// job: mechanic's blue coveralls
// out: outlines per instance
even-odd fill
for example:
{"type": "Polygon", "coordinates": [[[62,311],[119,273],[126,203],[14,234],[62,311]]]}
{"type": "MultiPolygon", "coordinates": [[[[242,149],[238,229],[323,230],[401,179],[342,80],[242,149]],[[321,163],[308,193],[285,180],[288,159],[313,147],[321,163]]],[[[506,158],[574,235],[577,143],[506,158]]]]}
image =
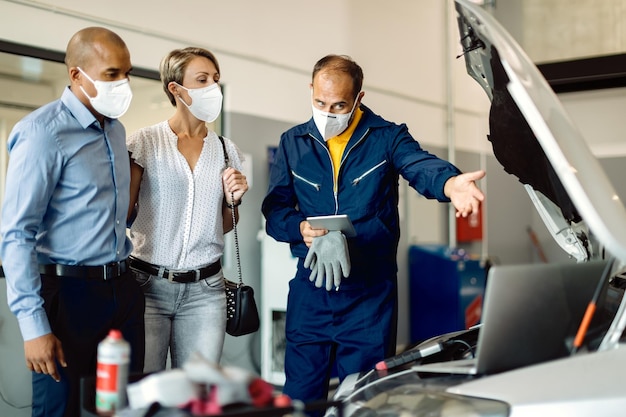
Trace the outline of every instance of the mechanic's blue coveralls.
{"type": "Polygon", "coordinates": [[[268,234],[278,241],[289,242],[293,256],[299,257],[296,277],[291,280],[287,307],[285,367],[286,381],[283,392],[292,398],[308,402],[326,398],[331,370],[335,362],[340,380],[349,374],[373,368],[378,361],[395,354],[397,298],[397,268],[396,255],[400,233],[398,207],[398,183],[400,174],[423,196],[445,202],[449,201],[443,193],[445,181],[461,173],[455,166],[423,150],[409,133],[405,124],[399,125],[386,121],[361,104],[364,113],[344,151],[338,174],[337,193],[334,192],[334,177],[330,153],[312,119],[287,131],[282,136],[271,171],[269,189],[262,206],[268,234]],[[351,274],[342,280],[339,291],[316,288],[308,278],[311,271],[303,266],[308,249],[300,232],[300,224],[309,215],[348,214],[355,227],[358,236],[348,239],[351,264],[351,274]]]}

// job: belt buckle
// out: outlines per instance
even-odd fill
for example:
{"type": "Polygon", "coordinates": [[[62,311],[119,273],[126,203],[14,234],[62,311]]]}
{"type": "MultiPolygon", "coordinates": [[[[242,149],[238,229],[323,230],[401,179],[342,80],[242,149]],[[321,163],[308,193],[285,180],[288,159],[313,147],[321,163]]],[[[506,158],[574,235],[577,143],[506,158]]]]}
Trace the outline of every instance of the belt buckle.
{"type": "Polygon", "coordinates": [[[185,275],[190,272],[187,270],[168,270],[167,278],[170,283],[175,282],[179,282],[174,280],[177,276],[181,276],[185,275]]]}
{"type": "Polygon", "coordinates": [[[107,280],[115,278],[120,275],[119,270],[120,272],[120,267],[119,262],[114,262],[107,264],[103,265],[104,273],[104,280],[107,280]]]}

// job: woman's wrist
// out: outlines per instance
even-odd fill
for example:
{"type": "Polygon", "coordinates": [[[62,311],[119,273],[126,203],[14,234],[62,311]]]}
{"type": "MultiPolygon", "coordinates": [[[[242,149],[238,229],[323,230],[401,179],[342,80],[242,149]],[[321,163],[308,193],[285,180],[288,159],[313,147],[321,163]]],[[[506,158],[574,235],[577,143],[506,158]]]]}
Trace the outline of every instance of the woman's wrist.
{"type": "Polygon", "coordinates": [[[227,200],[224,200],[227,207],[231,209],[232,209],[242,204],[242,199],[237,200],[239,201],[234,201],[234,203],[232,204],[228,203],[227,200]]]}

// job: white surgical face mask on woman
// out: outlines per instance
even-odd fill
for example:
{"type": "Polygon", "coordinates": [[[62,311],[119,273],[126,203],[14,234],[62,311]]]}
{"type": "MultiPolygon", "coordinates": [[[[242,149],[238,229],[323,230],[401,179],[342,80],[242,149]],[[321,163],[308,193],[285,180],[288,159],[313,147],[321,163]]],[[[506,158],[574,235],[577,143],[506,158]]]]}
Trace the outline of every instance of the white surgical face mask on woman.
{"type": "Polygon", "coordinates": [[[221,111],[223,97],[218,82],[206,87],[193,89],[187,88],[177,83],[176,84],[187,91],[192,100],[191,105],[188,105],[180,96],[176,96],[190,111],[197,119],[210,123],[216,120],[221,111]]]}
{"type": "Polygon", "coordinates": [[[312,102],[313,121],[326,142],[329,139],[338,135],[347,129],[358,100],[355,98],[352,110],[348,113],[344,114],[339,114],[324,112],[316,108],[312,102]]]}
{"type": "Polygon", "coordinates": [[[81,90],[90,101],[91,105],[96,111],[104,116],[112,119],[116,119],[124,115],[129,108],[132,97],[132,92],[130,87],[128,78],[115,81],[106,81],[94,80],[79,67],[76,68],[93,84],[97,92],[96,97],[90,97],[80,85],[81,90]]]}

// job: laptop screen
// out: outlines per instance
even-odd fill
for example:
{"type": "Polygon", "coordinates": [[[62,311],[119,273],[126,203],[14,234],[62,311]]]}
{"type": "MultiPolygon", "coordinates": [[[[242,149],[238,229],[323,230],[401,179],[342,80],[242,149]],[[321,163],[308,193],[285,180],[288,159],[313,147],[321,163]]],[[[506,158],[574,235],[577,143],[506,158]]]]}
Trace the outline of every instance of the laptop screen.
{"type": "Polygon", "coordinates": [[[476,357],[477,373],[484,374],[496,373],[566,356],[570,353],[573,340],[586,308],[593,295],[608,261],[593,261],[584,263],[558,263],[519,265],[497,265],[490,268],[488,275],[482,317],[483,324],[478,337],[476,357]]]}

